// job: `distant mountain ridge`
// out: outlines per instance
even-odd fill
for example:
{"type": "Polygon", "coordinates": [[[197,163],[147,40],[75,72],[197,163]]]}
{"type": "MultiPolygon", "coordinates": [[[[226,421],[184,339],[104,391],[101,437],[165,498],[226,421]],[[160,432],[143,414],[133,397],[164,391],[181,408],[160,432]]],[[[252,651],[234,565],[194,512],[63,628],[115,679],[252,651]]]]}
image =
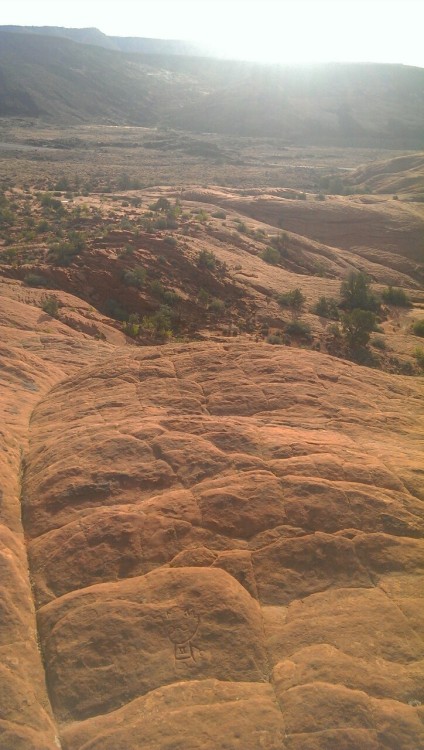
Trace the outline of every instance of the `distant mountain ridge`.
{"type": "Polygon", "coordinates": [[[57,123],[100,122],[149,126],[159,125],[197,132],[216,132],[235,135],[278,138],[288,143],[414,149],[424,149],[424,69],[398,65],[368,64],[326,64],[311,66],[284,66],[183,55],[177,41],[178,52],[154,53],[155,43],[174,44],[165,40],[123,40],[128,43],[145,45],[144,53],[126,52],[105,47],[120,38],[108,37],[95,29],[64,30],[80,38],[76,41],[59,36],[55,27],[43,35],[24,26],[17,32],[0,30],[0,117],[29,117],[57,123]],[[97,37],[103,44],[92,43],[97,37]]]}
{"type": "Polygon", "coordinates": [[[188,41],[142,37],[130,37],[110,36],[105,34],[96,28],[72,28],[43,26],[39,27],[27,26],[0,26],[0,32],[7,32],[29,34],[33,34],[63,38],[82,44],[88,44],[98,46],[106,49],[124,52],[146,54],[198,55],[204,55],[208,52],[200,46],[188,41]]]}

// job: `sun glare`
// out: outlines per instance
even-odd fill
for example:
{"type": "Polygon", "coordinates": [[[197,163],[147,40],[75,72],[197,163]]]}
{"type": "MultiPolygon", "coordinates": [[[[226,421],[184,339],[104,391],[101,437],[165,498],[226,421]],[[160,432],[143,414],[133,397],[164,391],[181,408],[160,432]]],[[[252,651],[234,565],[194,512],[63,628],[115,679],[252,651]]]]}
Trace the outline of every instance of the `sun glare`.
{"type": "Polygon", "coordinates": [[[393,0],[271,0],[239,2],[235,0],[226,4],[216,3],[217,10],[222,9],[222,13],[216,12],[208,17],[207,33],[197,34],[212,52],[226,57],[277,63],[307,63],[331,61],[402,62],[408,64],[424,64],[419,37],[419,21],[424,22],[423,4],[405,1],[403,6],[393,0]]]}

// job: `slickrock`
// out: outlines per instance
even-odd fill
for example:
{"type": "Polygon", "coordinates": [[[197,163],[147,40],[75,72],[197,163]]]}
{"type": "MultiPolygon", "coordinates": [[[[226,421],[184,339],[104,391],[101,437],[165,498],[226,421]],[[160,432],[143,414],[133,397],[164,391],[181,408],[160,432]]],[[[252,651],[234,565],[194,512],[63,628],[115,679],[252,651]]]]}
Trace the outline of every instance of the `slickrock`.
{"type": "Polygon", "coordinates": [[[224,748],[235,750],[413,750],[424,746],[422,718],[424,697],[423,582],[424,476],[422,472],[422,382],[417,378],[387,375],[314,352],[254,343],[177,344],[158,348],[114,347],[74,331],[67,335],[54,321],[49,332],[27,332],[16,326],[5,334],[10,401],[4,400],[2,487],[3,546],[2,669],[11,677],[1,698],[3,729],[0,745],[7,750],[50,750],[58,744],[65,750],[186,750],[224,748]],[[26,542],[22,537],[19,497],[26,542]]]}
{"type": "Polygon", "coordinates": [[[49,318],[47,322],[39,310],[10,299],[6,296],[0,296],[0,330],[1,334],[0,355],[0,484],[0,747],[4,750],[52,750],[60,746],[45,683],[45,676],[39,648],[32,592],[28,572],[27,555],[21,520],[21,475],[23,467],[22,457],[27,444],[28,426],[32,411],[37,403],[51,388],[85,360],[94,361],[100,355],[99,347],[49,318]]]}

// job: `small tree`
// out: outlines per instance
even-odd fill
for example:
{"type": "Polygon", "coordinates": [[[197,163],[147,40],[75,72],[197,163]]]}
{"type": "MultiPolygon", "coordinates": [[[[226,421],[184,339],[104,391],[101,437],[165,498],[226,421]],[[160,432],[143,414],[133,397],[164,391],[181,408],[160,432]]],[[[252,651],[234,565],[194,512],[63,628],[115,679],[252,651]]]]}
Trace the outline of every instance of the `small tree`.
{"type": "Polygon", "coordinates": [[[337,300],[333,298],[328,298],[324,296],[321,296],[318,301],[313,308],[313,312],[321,317],[322,317],[334,320],[338,320],[340,318],[337,300]]]}
{"type": "Polygon", "coordinates": [[[280,294],[277,299],[278,303],[281,307],[289,307],[291,310],[294,317],[299,315],[304,305],[305,301],[305,297],[302,292],[300,288],[296,288],[283,294],[280,294]]]}
{"type": "Polygon", "coordinates": [[[342,302],[342,306],[350,310],[358,309],[372,311],[377,311],[379,307],[379,302],[370,290],[370,281],[367,275],[362,272],[351,271],[346,279],[342,282],[340,291],[342,302]]]}
{"type": "Polygon", "coordinates": [[[366,346],[370,339],[370,333],[374,330],[376,319],[374,313],[368,310],[356,309],[342,316],[342,327],[346,342],[349,348],[353,351],[366,346]]]}

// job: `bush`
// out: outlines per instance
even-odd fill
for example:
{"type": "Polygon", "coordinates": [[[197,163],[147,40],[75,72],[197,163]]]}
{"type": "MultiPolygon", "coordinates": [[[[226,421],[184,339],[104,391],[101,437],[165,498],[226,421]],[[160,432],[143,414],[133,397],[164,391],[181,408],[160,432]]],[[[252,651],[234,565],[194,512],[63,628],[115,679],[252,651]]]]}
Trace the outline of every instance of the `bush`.
{"type": "Polygon", "coordinates": [[[375,312],[379,309],[379,302],[370,290],[370,281],[367,275],[362,272],[351,271],[346,280],[342,282],[340,291],[342,302],[342,306],[350,310],[358,309],[375,312]]]}
{"type": "Polygon", "coordinates": [[[48,285],[47,279],[41,275],[34,273],[30,272],[25,275],[23,280],[26,285],[32,287],[44,287],[48,285]]]}
{"type": "Polygon", "coordinates": [[[0,262],[4,263],[11,264],[19,262],[19,256],[17,248],[10,248],[6,250],[3,250],[0,256],[0,262]]]}
{"type": "Polygon", "coordinates": [[[303,321],[296,320],[287,324],[285,330],[288,335],[300,338],[309,339],[311,338],[311,328],[309,324],[303,321]]]}
{"type": "Polygon", "coordinates": [[[159,280],[155,279],[150,282],[150,290],[153,295],[162,298],[165,292],[165,288],[159,280]]]}
{"type": "Polygon", "coordinates": [[[342,328],[348,347],[353,351],[366,346],[370,339],[370,333],[374,330],[375,322],[375,317],[374,313],[368,310],[360,309],[355,309],[348,313],[342,315],[342,328]]]}
{"type": "Polygon", "coordinates": [[[52,317],[57,317],[58,312],[59,308],[59,304],[57,298],[53,295],[48,295],[42,302],[41,307],[44,312],[48,314],[52,317]]]}
{"type": "Polygon", "coordinates": [[[280,253],[276,248],[272,247],[267,247],[261,254],[261,258],[267,263],[272,265],[276,265],[280,262],[281,258],[280,253]]]}
{"type": "Polygon", "coordinates": [[[282,345],[285,343],[283,338],[278,334],[269,334],[266,339],[267,343],[274,345],[282,345]]]}
{"type": "Polygon", "coordinates": [[[338,320],[340,316],[338,306],[337,300],[333,298],[328,298],[324,296],[321,296],[318,301],[313,308],[313,312],[318,316],[334,320],[338,320]]]}
{"type": "Polygon", "coordinates": [[[142,320],[142,328],[162,338],[169,338],[172,334],[171,312],[167,306],[161,306],[158,311],[151,316],[145,316],[142,320]]]}
{"type": "Polygon", "coordinates": [[[199,268],[203,269],[207,269],[212,271],[216,269],[218,263],[216,255],[213,252],[205,250],[201,250],[198,255],[197,260],[197,264],[199,268]]]}
{"type": "Polygon", "coordinates": [[[170,235],[169,235],[165,237],[163,241],[169,247],[175,248],[178,246],[178,242],[176,238],[170,235]]]}
{"type": "Polygon", "coordinates": [[[129,314],[116,300],[112,299],[108,299],[105,304],[106,312],[110,317],[120,321],[124,321],[128,320],[129,314]]]}
{"type": "Polygon", "coordinates": [[[402,307],[410,307],[411,305],[410,300],[404,290],[400,288],[390,286],[383,290],[381,295],[384,302],[395,306],[402,307]]]}
{"type": "Polygon", "coordinates": [[[209,293],[203,288],[202,287],[199,291],[197,299],[199,304],[205,307],[208,305],[210,297],[209,293]]]}
{"type": "Polygon", "coordinates": [[[143,267],[139,266],[136,266],[132,269],[125,269],[123,272],[123,277],[124,283],[128,286],[133,286],[139,288],[143,287],[146,281],[147,273],[143,267]]]}
{"type": "Polygon", "coordinates": [[[301,310],[305,302],[305,298],[300,288],[296,288],[285,293],[278,295],[277,300],[278,304],[282,307],[289,307],[293,312],[298,314],[301,310]]]}
{"type": "Polygon", "coordinates": [[[180,296],[177,292],[170,290],[165,290],[162,296],[164,302],[167,306],[172,307],[176,305],[177,303],[181,301],[181,297],[180,296]]]}
{"type": "Polygon", "coordinates": [[[136,337],[138,335],[140,328],[140,324],[139,317],[137,313],[133,313],[129,315],[128,321],[125,321],[123,325],[123,329],[126,334],[132,337],[136,337]]]}
{"type": "Polygon", "coordinates": [[[211,214],[212,217],[225,220],[227,216],[224,210],[217,210],[211,214]]]}
{"type": "Polygon", "coordinates": [[[414,356],[417,362],[417,363],[421,369],[424,369],[424,349],[421,347],[416,347],[413,352],[413,356],[414,356]]]}
{"type": "Polygon", "coordinates": [[[171,208],[171,204],[169,200],[168,199],[164,197],[160,197],[155,203],[149,206],[150,210],[158,212],[159,211],[166,211],[170,209],[171,208]]]}
{"type": "Polygon", "coordinates": [[[225,310],[225,302],[222,300],[218,298],[213,298],[210,303],[209,306],[209,310],[214,314],[218,316],[223,314],[225,310]]]}
{"type": "Polygon", "coordinates": [[[250,231],[246,223],[239,219],[237,220],[236,221],[236,229],[241,233],[249,234],[251,232],[250,231]]]}
{"type": "Polygon", "coordinates": [[[420,337],[424,337],[424,319],[420,319],[422,320],[417,321],[413,324],[412,329],[413,334],[420,337]]]}
{"type": "Polygon", "coordinates": [[[81,252],[86,246],[86,240],[83,234],[75,231],[70,231],[68,237],[68,241],[63,243],[52,246],[49,250],[47,260],[53,264],[61,266],[69,266],[73,258],[81,252]]]}
{"type": "Polygon", "coordinates": [[[381,336],[377,336],[372,338],[371,343],[375,348],[382,350],[386,350],[387,348],[387,344],[386,340],[382,337],[381,336]]]}
{"type": "Polygon", "coordinates": [[[48,231],[49,231],[49,225],[47,221],[45,220],[41,220],[36,226],[36,232],[39,233],[44,233],[48,231]]]}
{"type": "Polygon", "coordinates": [[[288,240],[288,236],[286,232],[280,232],[280,233],[272,237],[270,241],[272,246],[281,252],[286,251],[288,240]]]}
{"type": "Polygon", "coordinates": [[[200,210],[200,211],[195,214],[195,220],[203,224],[208,220],[209,216],[207,212],[203,209],[200,210]]]}
{"type": "Polygon", "coordinates": [[[49,249],[47,257],[47,261],[53,265],[64,266],[69,266],[72,261],[75,254],[76,254],[68,243],[64,243],[62,244],[53,246],[49,249]]]}

